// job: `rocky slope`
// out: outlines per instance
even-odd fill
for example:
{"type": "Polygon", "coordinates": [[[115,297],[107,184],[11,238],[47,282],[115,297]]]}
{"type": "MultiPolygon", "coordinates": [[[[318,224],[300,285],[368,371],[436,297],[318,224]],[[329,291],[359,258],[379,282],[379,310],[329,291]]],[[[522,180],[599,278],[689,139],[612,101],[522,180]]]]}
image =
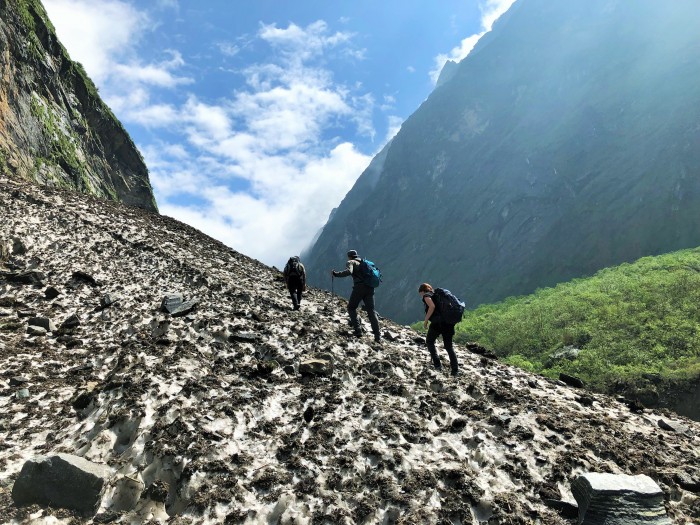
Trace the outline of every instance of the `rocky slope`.
{"type": "Polygon", "coordinates": [[[153,211],[157,210],[144,161],[125,129],[100,98],[94,85],[80,65],[72,61],[58,39],[39,0],[0,0],[0,172],[38,181],[43,184],[69,187],[81,192],[96,195],[153,211]]]}
{"type": "Polygon", "coordinates": [[[379,311],[403,322],[414,322],[422,314],[415,301],[417,286],[425,281],[452,289],[472,307],[593,273],[601,268],[700,244],[700,150],[697,146],[700,136],[700,47],[695,22],[700,16],[700,3],[693,0],[674,1],[672,8],[654,0],[627,2],[604,0],[518,0],[464,61],[448,67],[433,93],[407,121],[389,146],[378,155],[330,219],[305,259],[313,284],[328,286],[327,269],[342,264],[346,249],[357,249],[378,264],[387,278],[377,301],[379,311]]]}
{"type": "Polygon", "coordinates": [[[277,272],[174,220],[110,202],[0,177],[0,259],[0,515],[6,523],[127,522],[333,524],[370,523],[401,524],[573,524],[571,483],[581,472],[646,474],[662,487],[664,504],[674,523],[688,524],[700,521],[700,424],[666,413],[640,410],[608,397],[591,394],[505,366],[474,348],[458,347],[462,375],[453,378],[434,372],[417,333],[383,319],[384,341],[379,345],[349,337],[344,300],[311,288],[300,312],[293,311],[277,272]],[[24,462],[37,454],[71,453],[107,467],[112,475],[96,517],[82,518],[62,509],[14,505],[9,494],[24,462]],[[162,297],[178,293],[191,303],[171,316],[161,310],[162,297]],[[126,499],[124,486],[132,487],[135,497],[126,499]]]}

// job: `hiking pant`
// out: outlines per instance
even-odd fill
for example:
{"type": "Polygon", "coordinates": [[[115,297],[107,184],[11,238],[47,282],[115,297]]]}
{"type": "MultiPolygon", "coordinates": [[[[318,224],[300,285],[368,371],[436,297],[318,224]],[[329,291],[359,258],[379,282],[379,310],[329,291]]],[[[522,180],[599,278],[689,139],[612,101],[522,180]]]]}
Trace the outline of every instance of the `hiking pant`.
{"type": "Polygon", "coordinates": [[[431,322],[429,328],[426,339],[426,344],[430,352],[433,363],[436,369],[441,369],[441,363],[438,357],[435,344],[438,336],[442,335],[445,349],[448,354],[452,373],[456,372],[458,368],[457,358],[453,348],[453,337],[455,333],[455,325],[438,321],[431,322]]]}
{"type": "Polygon", "coordinates": [[[380,337],[380,331],[378,318],[375,311],[374,294],[374,288],[360,283],[355,283],[350,296],[348,304],[348,311],[351,325],[357,335],[362,331],[357,317],[357,309],[361,301],[364,303],[372,329],[375,338],[380,337]]]}
{"type": "Polygon", "coordinates": [[[287,285],[294,308],[296,309],[300,306],[302,298],[303,286],[301,279],[293,277],[290,277],[288,280],[287,285]]]}

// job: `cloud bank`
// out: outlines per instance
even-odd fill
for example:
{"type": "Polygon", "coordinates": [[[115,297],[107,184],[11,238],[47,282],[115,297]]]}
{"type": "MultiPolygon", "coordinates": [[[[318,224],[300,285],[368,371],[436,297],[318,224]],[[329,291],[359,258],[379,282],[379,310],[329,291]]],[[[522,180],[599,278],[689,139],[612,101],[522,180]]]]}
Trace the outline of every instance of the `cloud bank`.
{"type": "MultiPolygon", "coordinates": [[[[75,60],[80,61],[98,84],[105,99],[122,121],[152,130],[158,139],[139,145],[145,157],[161,213],[175,217],[215,237],[235,249],[269,264],[281,265],[288,256],[299,253],[308,244],[372,158],[359,152],[352,143],[340,139],[330,130],[349,129],[368,136],[375,134],[371,119],[374,102],[372,95],[335,82],[327,61],[362,58],[363,51],[353,46],[353,34],[332,30],[321,20],[303,27],[292,23],[285,27],[260,24],[254,43],[266,49],[264,58],[232,74],[244,76],[236,90],[216,100],[206,100],[196,94],[192,79],[181,73],[187,62],[178,50],[168,50],[161,61],[144,64],[135,53],[141,34],[154,28],[149,16],[126,2],[115,0],[102,1],[97,9],[90,0],[45,0],[45,5],[60,38],[75,60]]],[[[211,46],[224,56],[236,55],[240,48],[233,43],[213,42],[211,46]]],[[[161,2],[158,6],[176,8],[177,2],[161,2]]]]}

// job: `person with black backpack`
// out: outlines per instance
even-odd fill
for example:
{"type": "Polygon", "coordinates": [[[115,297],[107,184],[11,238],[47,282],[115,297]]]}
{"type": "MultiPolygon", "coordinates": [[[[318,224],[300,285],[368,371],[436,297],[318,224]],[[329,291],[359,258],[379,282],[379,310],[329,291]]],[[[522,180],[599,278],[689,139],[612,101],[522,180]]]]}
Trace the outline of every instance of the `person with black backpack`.
{"type": "Polygon", "coordinates": [[[374,297],[374,291],[381,281],[381,275],[378,268],[371,261],[359,257],[356,250],[349,250],[347,256],[346,270],[338,272],[331,270],[333,277],[341,277],[353,276],[353,288],[347,306],[351,326],[356,337],[362,337],[362,332],[357,315],[357,308],[362,300],[365,306],[374,336],[375,342],[380,342],[381,338],[378,317],[375,310],[374,297]]]}
{"type": "Polygon", "coordinates": [[[304,265],[300,261],[300,256],[292,256],[286,264],[283,272],[285,281],[292,300],[294,310],[299,310],[300,308],[302,297],[302,292],[306,290],[306,274],[304,265]]]}
{"type": "Polygon", "coordinates": [[[465,305],[448,290],[439,288],[433,289],[429,283],[422,283],[418,290],[425,307],[424,327],[429,329],[426,338],[426,344],[429,350],[434,367],[438,370],[442,370],[442,365],[437,353],[435,343],[438,337],[442,335],[445,349],[449,357],[452,375],[456,376],[458,372],[458,362],[453,347],[453,337],[455,333],[455,326],[461,319],[465,305]]]}

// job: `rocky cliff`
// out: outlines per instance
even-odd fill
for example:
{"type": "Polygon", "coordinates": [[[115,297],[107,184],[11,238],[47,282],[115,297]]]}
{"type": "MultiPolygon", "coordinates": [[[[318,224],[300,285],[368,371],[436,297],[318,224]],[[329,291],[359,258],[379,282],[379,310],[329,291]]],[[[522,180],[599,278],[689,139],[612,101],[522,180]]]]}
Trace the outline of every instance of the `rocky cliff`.
{"type": "Polygon", "coordinates": [[[0,176],[0,284],[0,516],[8,523],[138,523],[421,524],[571,524],[586,511],[576,507],[573,490],[597,517],[607,508],[619,514],[626,503],[645,514],[644,522],[688,524],[700,521],[700,425],[667,412],[643,410],[632,403],[589,393],[506,366],[473,345],[457,348],[462,374],[455,378],[434,372],[419,334],[382,319],[383,343],[349,337],[345,301],[318,289],[310,289],[299,311],[293,311],[279,272],[246,257],[179,222],[134,208],[0,176]],[[61,473],[43,482],[45,506],[31,502],[45,468],[61,473]],[[623,490],[619,501],[610,501],[628,478],[640,487],[635,498],[623,490]],[[56,494],[66,492],[79,511],[58,508],[56,494]],[[64,481],[84,470],[90,487],[64,481]]]}
{"type": "Polygon", "coordinates": [[[96,195],[153,211],[157,210],[144,161],[125,129],[99,97],[97,90],[79,63],[72,61],[59,41],[39,0],[0,0],[0,172],[50,185],[69,187],[81,192],[96,195]]]}
{"type": "Polygon", "coordinates": [[[700,73],[700,46],[695,23],[700,17],[700,2],[684,0],[666,4],[651,0],[628,2],[609,0],[518,0],[464,61],[449,68],[432,94],[411,117],[344,199],[305,259],[313,283],[329,286],[328,269],[342,264],[347,248],[356,249],[379,265],[386,277],[376,299],[380,312],[402,322],[415,321],[423,314],[415,291],[422,281],[446,287],[465,299],[470,307],[594,273],[598,269],[643,257],[700,245],[700,73]]]}

